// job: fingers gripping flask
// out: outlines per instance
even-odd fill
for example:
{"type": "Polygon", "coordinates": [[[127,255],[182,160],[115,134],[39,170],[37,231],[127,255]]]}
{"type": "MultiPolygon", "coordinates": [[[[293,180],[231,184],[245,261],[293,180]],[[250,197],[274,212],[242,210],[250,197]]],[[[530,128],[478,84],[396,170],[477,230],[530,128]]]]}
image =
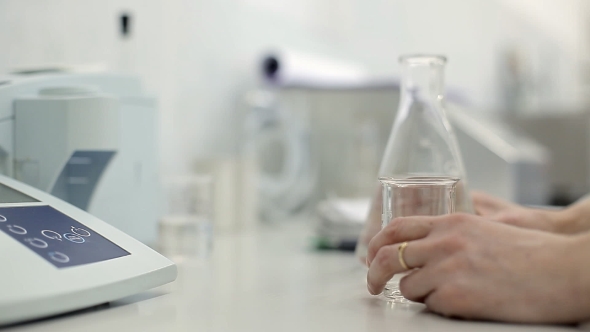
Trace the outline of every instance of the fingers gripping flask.
{"type": "MultiPolygon", "coordinates": [[[[407,55],[399,58],[402,69],[401,95],[397,113],[381,164],[375,190],[372,199],[371,208],[357,246],[357,255],[364,263],[368,243],[381,228],[383,223],[388,223],[391,217],[399,214],[394,211],[383,209],[382,181],[412,180],[423,181],[427,179],[434,181],[456,180],[455,193],[455,211],[472,213],[473,209],[469,195],[463,163],[455,135],[444,111],[444,70],[446,63],[446,57],[435,55],[407,55]]],[[[413,215],[427,214],[420,210],[420,204],[416,203],[413,211],[407,202],[411,202],[411,198],[404,198],[406,201],[404,215],[413,215]]]]}

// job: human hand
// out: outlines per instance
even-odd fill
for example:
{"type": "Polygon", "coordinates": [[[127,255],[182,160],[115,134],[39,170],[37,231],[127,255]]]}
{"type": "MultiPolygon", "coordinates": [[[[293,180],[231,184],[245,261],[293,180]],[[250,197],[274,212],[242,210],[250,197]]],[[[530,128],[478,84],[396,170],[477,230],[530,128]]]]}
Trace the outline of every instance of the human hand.
{"type": "Polygon", "coordinates": [[[454,214],[434,217],[407,217],[394,219],[389,225],[373,238],[369,246],[367,261],[370,269],[367,276],[368,288],[371,294],[379,294],[394,274],[405,272],[398,259],[398,248],[400,242],[409,241],[404,254],[405,262],[415,269],[401,280],[400,289],[403,295],[410,300],[425,303],[430,310],[446,316],[454,316],[471,319],[486,319],[515,322],[538,323],[555,323],[576,322],[590,317],[590,285],[582,270],[586,264],[585,249],[581,245],[587,246],[588,240],[581,244],[578,237],[570,237],[491,222],[475,215],[454,214]]]}
{"type": "Polygon", "coordinates": [[[556,210],[528,208],[482,192],[474,191],[471,195],[473,200],[475,212],[479,215],[495,221],[520,227],[541,230],[556,233],[569,233],[568,229],[565,224],[567,223],[568,217],[567,211],[563,210],[556,210]]]}
{"type": "MultiPolygon", "coordinates": [[[[391,208],[395,213],[393,217],[399,216],[420,215],[434,215],[441,214],[441,211],[445,210],[448,203],[444,196],[447,194],[443,187],[434,187],[426,185],[424,186],[409,186],[397,188],[395,198],[391,202],[391,208]]],[[[366,262],[366,254],[368,245],[371,240],[382,228],[382,218],[383,196],[382,186],[377,186],[365,224],[359,238],[356,250],[356,255],[364,265],[366,262]]]]}

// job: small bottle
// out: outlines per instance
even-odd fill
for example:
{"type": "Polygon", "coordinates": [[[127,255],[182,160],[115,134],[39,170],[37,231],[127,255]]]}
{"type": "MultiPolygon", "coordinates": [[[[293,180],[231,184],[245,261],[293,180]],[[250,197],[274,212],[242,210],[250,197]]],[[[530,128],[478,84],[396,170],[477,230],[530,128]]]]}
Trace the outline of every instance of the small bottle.
{"type": "MultiPolygon", "coordinates": [[[[469,195],[463,163],[455,136],[444,110],[444,70],[446,57],[434,55],[409,55],[400,57],[402,73],[401,95],[397,113],[381,164],[378,177],[380,180],[421,179],[427,178],[437,180],[454,179],[458,180],[455,187],[456,203],[455,211],[472,213],[473,209],[469,195]]],[[[382,186],[380,181],[376,181],[371,207],[365,226],[358,243],[356,252],[358,257],[364,262],[368,243],[381,228],[383,223],[389,222],[388,216],[382,216],[382,186]]]]}

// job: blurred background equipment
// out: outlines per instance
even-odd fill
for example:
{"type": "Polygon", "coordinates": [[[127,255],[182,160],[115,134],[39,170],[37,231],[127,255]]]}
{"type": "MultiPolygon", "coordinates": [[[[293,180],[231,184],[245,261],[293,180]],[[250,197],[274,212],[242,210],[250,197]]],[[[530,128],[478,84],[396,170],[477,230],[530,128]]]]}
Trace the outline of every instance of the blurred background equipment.
{"type": "Polygon", "coordinates": [[[261,88],[249,91],[242,98],[242,113],[244,137],[244,150],[256,160],[260,174],[259,182],[260,204],[262,215],[267,219],[284,218],[313,206],[320,196],[355,196],[354,187],[370,186],[375,169],[375,159],[379,159],[379,141],[380,129],[373,108],[388,104],[371,91],[398,85],[397,83],[373,79],[357,64],[337,59],[293,51],[282,52],[263,56],[258,70],[263,83],[261,88]],[[356,96],[366,93],[362,100],[346,98],[351,95],[356,96]],[[331,185],[325,186],[326,180],[331,185]]]}
{"type": "Polygon", "coordinates": [[[588,109],[583,109],[570,112],[544,111],[532,113],[521,113],[510,116],[505,121],[526,134],[547,149],[551,157],[547,175],[550,192],[548,199],[548,204],[563,206],[570,204],[590,192],[590,114],[588,109]]]}
{"type": "Polygon", "coordinates": [[[263,56],[260,69],[263,81],[264,80],[273,85],[296,87],[295,86],[307,87],[311,86],[318,87],[335,88],[333,87],[357,86],[362,82],[368,79],[367,70],[357,63],[323,56],[311,53],[292,50],[278,50],[263,56]]]}
{"type": "MultiPolygon", "coordinates": [[[[305,84],[301,82],[293,85],[272,82],[265,91],[266,100],[271,100],[264,109],[268,117],[284,112],[290,112],[291,121],[271,122],[286,127],[295,121],[307,124],[309,141],[301,138],[300,143],[311,159],[309,163],[316,167],[309,167],[316,172],[313,198],[317,201],[329,197],[357,198],[371,196],[375,177],[399,101],[399,85],[395,78],[364,78],[356,81],[345,80],[331,86],[327,81],[305,84]]],[[[547,150],[528,136],[526,132],[513,126],[509,126],[499,117],[486,115],[472,106],[468,106],[459,98],[453,97],[461,94],[457,91],[450,91],[447,114],[457,133],[459,144],[466,157],[467,171],[474,179],[474,188],[487,189],[495,194],[523,204],[548,204],[548,188],[544,187],[542,178],[546,176],[549,155],[547,150]],[[529,179],[521,178],[525,173],[538,178],[536,186],[531,191],[524,188],[529,179]],[[494,169],[501,169],[501,173],[494,173],[494,169]]],[[[268,169],[282,169],[280,163],[289,157],[289,151],[265,149],[266,156],[259,156],[261,165],[273,164],[268,169]]],[[[253,107],[249,110],[255,114],[257,109],[253,107]]]]}
{"type": "MultiPolygon", "coordinates": [[[[589,20],[590,4],[581,0],[551,0],[539,4],[523,0],[490,0],[479,3],[429,0],[370,2],[355,0],[340,1],[337,11],[328,3],[313,1],[234,0],[223,2],[129,0],[125,1],[67,0],[46,4],[9,0],[0,2],[0,13],[27,13],[26,17],[0,16],[0,31],[12,32],[0,36],[0,43],[9,51],[0,53],[0,73],[43,64],[91,64],[103,72],[128,73],[157,95],[158,110],[153,117],[160,135],[147,141],[134,133],[143,125],[119,130],[117,146],[114,133],[103,141],[105,151],[114,152],[109,163],[104,159],[103,181],[96,188],[93,200],[78,203],[99,210],[103,219],[117,223],[114,209],[97,208],[116,186],[107,186],[123,155],[127,139],[140,150],[159,151],[153,164],[165,177],[177,174],[207,174],[212,175],[214,227],[221,232],[253,230],[261,214],[265,220],[278,220],[325,210],[325,204],[339,199],[363,202],[369,195],[399,98],[397,59],[400,53],[435,52],[449,57],[447,87],[448,115],[457,135],[472,189],[480,189],[525,204],[566,204],[590,191],[588,139],[583,118],[590,101],[587,97],[590,45],[586,25],[589,20]],[[37,32],[45,31],[53,38],[45,38],[37,32]]],[[[104,106],[125,103],[121,90],[98,84],[80,82],[61,86],[77,85],[81,98],[104,106]],[[82,90],[94,85],[101,98],[91,98],[82,90]]],[[[4,173],[35,174],[35,163],[26,162],[14,170],[14,145],[0,147],[0,167],[4,173]]],[[[149,218],[140,203],[132,201],[126,212],[140,210],[150,225],[147,241],[154,240],[157,217],[149,218]]],[[[28,106],[49,98],[36,90],[26,94],[38,96],[24,102],[28,106]]],[[[119,182],[129,186],[139,168],[129,169],[119,182]]],[[[1,78],[0,92],[13,85],[13,78],[1,78]]],[[[28,71],[30,79],[55,74],[28,71]]],[[[38,180],[48,187],[52,177],[40,174],[38,180]]],[[[13,140],[7,131],[0,131],[0,140],[13,140]]],[[[66,106],[73,101],[64,100],[55,102],[66,106]]],[[[21,98],[11,92],[8,99],[21,98]]],[[[142,202],[158,199],[143,197],[142,202]]]]}
{"type": "MultiPolygon", "coordinates": [[[[303,213],[312,214],[317,222],[316,229],[318,235],[332,244],[348,242],[358,236],[363,224],[376,183],[377,172],[399,102],[399,84],[396,78],[362,76],[334,79],[329,72],[313,72],[313,64],[308,68],[300,68],[308,77],[298,76],[296,81],[268,79],[268,58],[263,58],[260,74],[264,83],[262,88],[249,91],[244,95],[242,109],[246,135],[245,150],[252,152],[260,175],[259,191],[262,216],[268,220],[292,218],[303,213]]],[[[457,89],[448,92],[447,113],[456,133],[459,146],[463,154],[466,171],[472,188],[485,191],[522,204],[543,205],[550,203],[549,165],[550,155],[548,150],[530,138],[525,131],[507,125],[500,117],[488,116],[465,103],[457,89]]],[[[276,67],[281,68],[281,62],[277,60],[276,67]]],[[[333,60],[341,66],[342,60],[333,60]]]]}
{"type": "Polygon", "coordinates": [[[139,80],[135,77],[103,73],[86,73],[57,69],[30,71],[1,76],[0,95],[0,148],[4,152],[2,158],[2,173],[47,192],[95,215],[140,240],[153,246],[157,236],[157,220],[159,212],[159,194],[156,105],[155,100],[143,91],[139,80]]]}
{"type": "Polygon", "coordinates": [[[213,244],[213,211],[214,203],[212,175],[178,175],[163,179],[163,196],[165,200],[162,216],[159,220],[159,228],[158,251],[168,257],[176,261],[188,259],[200,259],[205,261],[210,255],[213,244]]]}
{"type": "Polygon", "coordinates": [[[539,143],[524,131],[508,124],[499,118],[482,115],[469,107],[453,104],[449,104],[446,110],[457,135],[457,139],[465,164],[471,190],[482,190],[494,195],[520,204],[531,205],[549,205],[552,193],[550,182],[550,170],[552,159],[551,151],[539,143]]]}

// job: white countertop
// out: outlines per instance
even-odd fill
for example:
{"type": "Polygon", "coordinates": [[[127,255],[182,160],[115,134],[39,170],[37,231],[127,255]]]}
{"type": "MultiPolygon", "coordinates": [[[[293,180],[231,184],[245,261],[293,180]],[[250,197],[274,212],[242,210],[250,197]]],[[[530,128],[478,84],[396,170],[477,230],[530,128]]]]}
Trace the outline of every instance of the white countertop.
{"type": "Polygon", "coordinates": [[[103,306],[68,315],[10,327],[5,331],[224,331],[254,331],[258,332],[295,331],[467,331],[571,331],[574,327],[556,326],[531,326],[452,320],[428,313],[421,304],[392,305],[378,297],[371,296],[366,289],[365,270],[351,253],[313,251],[309,249],[310,232],[305,225],[288,224],[279,226],[267,226],[258,231],[215,237],[213,255],[208,261],[186,260],[179,262],[179,277],[174,283],[103,306]]]}

